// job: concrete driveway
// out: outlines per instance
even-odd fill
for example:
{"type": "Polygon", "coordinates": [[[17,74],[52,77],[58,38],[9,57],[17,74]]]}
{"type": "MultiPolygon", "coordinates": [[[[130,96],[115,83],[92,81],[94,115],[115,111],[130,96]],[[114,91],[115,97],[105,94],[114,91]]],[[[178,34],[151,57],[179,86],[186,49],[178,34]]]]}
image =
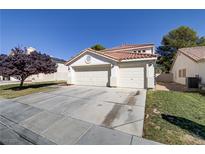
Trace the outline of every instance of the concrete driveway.
{"type": "Polygon", "coordinates": [[[0,100],[0,143],[5,144],[157,144],[154,142],[142,139],[144,112],[145,106],[146,90],[127,89],[81,86],[71,86],[67,87],[62,87],[55,91],[45,93],[43,92],[25,96],[10,100],[0,100]]]}

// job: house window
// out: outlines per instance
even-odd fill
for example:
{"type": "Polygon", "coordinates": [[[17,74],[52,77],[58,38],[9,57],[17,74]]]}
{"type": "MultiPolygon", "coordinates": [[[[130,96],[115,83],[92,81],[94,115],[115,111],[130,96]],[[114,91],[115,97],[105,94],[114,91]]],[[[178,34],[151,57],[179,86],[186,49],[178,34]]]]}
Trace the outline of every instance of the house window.
{"type": "Polygon", "coordinates": [[[186,75],[186,69],[183,69],[182,72],[182,77],[184,77],[185,79],[186,75]]]}
{"type": "Polygon", "coordinates": [[[141,53],[141,50],[138,50],[138,53],[141,53]]]}
{"type": "Polygon", "coordinates": [[[147,50],[143,50],[143,53],[147,52],[145,51],[147,50]]]}
{"type": "Polygon", "coordinates": [[[185,78],[186,76],[186,69],[180,69],[178,74],[179,74],[180,79],[181,78],[185,78]]]}
{"type": "Polygon", "coordinates": [[[180,79],[181,75],[181,70],[180,69],[178,74],[180,79]]]}

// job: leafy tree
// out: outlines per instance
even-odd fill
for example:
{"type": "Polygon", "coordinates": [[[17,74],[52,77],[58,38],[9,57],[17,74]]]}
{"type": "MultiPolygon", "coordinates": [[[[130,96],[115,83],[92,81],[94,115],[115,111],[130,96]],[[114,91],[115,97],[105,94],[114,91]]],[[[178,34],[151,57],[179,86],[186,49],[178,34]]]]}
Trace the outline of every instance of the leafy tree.
{"type": "Polygon", "coordinates": [[[7,57],[7,55],[3,54],[1,54],[0,57],[0,61],[7,57]]]}
{"type": "Polygon", "coordinates": [[[176,29],[172,30],[162,38],[161,44],[163,44],[157,48],[157,53],[160,55],[158,59],[157,64],[159,64],[164,67],[164,71],[167,72],[170,70],[171,66],[172,63],[177,50],[180,48],[188,47],[201,46],[205,45],[205,37],[199,37],[197,36],[197,32],[190,28],[186,26],[181,26],[176,29]]]}
{"type": "Polygon", "coordinates": [[[178,28],[170,31],[170,32],[163,37],[162,41],[162,45],[166,46],[170,46],[175,48],[177,49],[181,48],[186,47],[196,46],[197,44],[198,36],[197,38],[197,33],[193,30],[191,28],[184,26],[182,26],[178,28]]]}
{"type": "Polygon", "coordinates": [[[20,87],[22,87],[25,80],[29,76],[41,73],[48,74],[53,73],[57,71],[57,66],[55,62],[51,59],[49,55],[43,54],[39,53],[41,52],[34,51],[30,53],[28,53],[26,48],[23,49],[19,48],[13,48],[11,54],[7,55],[0,55],[0,75],[5,76],[13,77],[21,81],[20,83],[20,87]]]}
{"type": "Polygon", "coordinates": [[[205,37],[200,37],[202,38],[198,38],[197,43],[197,45],[201,46],[205,46],[205,37]]]}
{"type": "Polygon", "coordinates": [[[4,60],[5,57],[6,59],[7,55],[3,54],[1,54],[0,57],[0,76],[3,76],[3,70],[4,72],[3,67],[1,62],[4,60]]]}
{"type": "Polygon", "coordinates": [[[106,48],[100,44],[95,44],[97,45],[94,45],[90,48],[96,50],[97,51],[104,50],[106,48]]]}
{"type": "Polygon", "coordinates": [[[168,72],[170,69],[171,65],[173,61],[173,58],[176,52],[175,52],[176,50],[177,49],[169,46],[161,46],[157,47],[157,48],[156,52],[159,56],[157,60],[157,64],[159,64],[158,66],[160,67],[162,72],[168,72]]]}

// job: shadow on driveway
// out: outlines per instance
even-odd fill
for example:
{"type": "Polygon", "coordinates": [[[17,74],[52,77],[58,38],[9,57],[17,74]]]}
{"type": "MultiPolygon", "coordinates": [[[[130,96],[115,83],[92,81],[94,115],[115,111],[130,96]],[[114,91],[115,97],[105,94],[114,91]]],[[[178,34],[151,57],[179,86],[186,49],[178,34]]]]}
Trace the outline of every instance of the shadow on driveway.
{"type": "Polygon", "coordinates": [[[36,83],[37,84],[28,85],[26,84],[22,86],[24,87],[19,87],[19,85],[14,86],[16,87],[11,87],[3,89],[4,90],[12,90],[16,91],[23,90],[30,88],[39,88],[46,87],[54,85],[58,85],[60,83],[46,83],[42,84],[36,83]]]}

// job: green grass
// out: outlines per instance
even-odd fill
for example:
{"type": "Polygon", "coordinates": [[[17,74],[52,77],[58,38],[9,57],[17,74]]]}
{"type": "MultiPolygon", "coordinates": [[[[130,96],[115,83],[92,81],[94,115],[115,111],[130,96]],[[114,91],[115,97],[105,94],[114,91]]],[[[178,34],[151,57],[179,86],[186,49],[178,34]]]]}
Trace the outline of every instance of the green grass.
{"type": "Polygon", "coordinates": [[[169,144],[205,144],[205,96],[198,93],[191,93],[168,91],[151,91],[151,90],[147,92],[146,111],[144,127],[144,137],[148,139],[154,140],[162,143],[169,144]]]}
{"type": "Polygon", "coordinates": [[[30,83],[24,83],[23,87],[21,88],[19,88],[19,84],[2,85],[0,87],[0,98],[5,98],[9,99],[30,94],[40,92],[42,92],[54,90],[58,87],[56,87],[52,85],[63,84],[66,82],[62,81],[57,81],[59,82],[46,82],[30,83]]]}

